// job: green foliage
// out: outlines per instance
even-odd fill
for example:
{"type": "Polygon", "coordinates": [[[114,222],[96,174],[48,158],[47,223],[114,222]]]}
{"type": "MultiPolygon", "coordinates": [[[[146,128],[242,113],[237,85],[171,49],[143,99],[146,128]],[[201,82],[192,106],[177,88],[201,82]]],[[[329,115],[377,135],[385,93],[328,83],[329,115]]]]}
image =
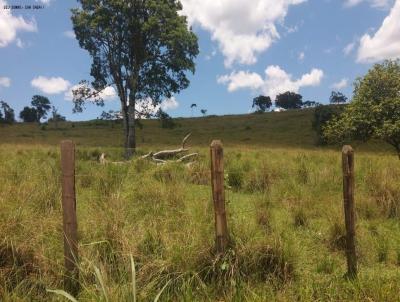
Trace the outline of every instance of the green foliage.
{"type": "Polygon", "coordinates": [[[46,117],[51,108],[51,104],[48,98],[43,96],[38,95],[34,95],[32,98],[31,104],[34,109],[36,110],[37,114],[37,120],[36,120],[39,124],[41,119],[46,117]]]}
{"type": "Polygon", "coordinates": [[[23,121],[24,122],[36,122],[37,120],[37,115],[38,117],[37,111],[35,108],[31,107],[28,107],[26,105],[20,113],[19,116],[23,121]]]}
{"type": "Polygon", "coordinates": [[[317,102],[313,101],[306,100],[308,101],[303,102],[302,107],[305,108],[311,108],[320,106],[323,105],[317,102]]]}
{"type": "Polygon", "coordinates": [[[327,123],[334,118],[339,116],[344,110],[345,106],[341,105],[322,105],[315,108],[314,115],[312,125],[313,130],[317,133],[317,145],[324,145],[328,143],[328,141],[324,134],[323,130],[327,123]]]}
{"type": "Polygon", "coordinates": [[[353,101],[348,105],[342,115],[329,122],[325,127],[324,134],[327,140],[334,142],[341,142],[347,139],[356,139],[367,140],[373,138],[380,139],[393,146],[396,150],[400,159],[400,98],[399,94],[400,88],[400,60],[392,61],[388,60],[381,64],[374,65],[364,77],[356,80],[355,85],[353,101]]]}
{"type": "Polygon", "coordinates": [[[330,98],[330,103],[333,104],[342,104],[347,102],[347,97],[343,94],[340,92],[336,91],[332,91],[330,98]]]}
{"type": "Polygon", "coordinates": [[[253,101],[252,108],[256,107],[256,112],[260,112],[260,113],[264,112],[272,106],[272,101],[270,97],[269,96],[265,96],[261,95],[259,96],[254,98],[253,101]]]}
{"type": "Polygon", "coordinates": [[[297,109],[301,108],[303,103],[302,100],[302,96],[299,94],[293,92],[287,91],[287,92],[277,95],[276,98],[275,102],[276,106],[286,109],[297,109]]]}
{"type": "Polygon", "coordinates": [[[52,106],[52,114],[51,118],[48,119],[48,122],[52,122],[56,123],[66,121],[66,117],[58,113],[58,109],[54,106],[52,106]]]}
{"type": "Polygon", "coordinates": [[[3,101],[0,101],[0,108],[1,108],[3,112],[2,113],[0,109],[0,123],[2,123],[11,124],[15,122],[15,116],[14,111],[10,106],[10,105],[3,101]]]}
{"type": "Polygon", "coordinates": [[[79,0],[80,8],[72,9],[72,21],[75,33],[80,46],[89,52],[92,58],[91,75],[94,79],[90,86],[85,82],[73,92],[74,96],[75,111],[79,112],[83,110],[85,102],[89,100],[99,105],[103,105],[104,101],[101,97],[101,91],[110,86],[114,87],[120,99],[122,116],[129,127],[125,127],[125,144],[127,150],[136,148],[135,117],[143,113],[138,111],[137,103],[141,103],[143,110],[143,100],[149,100],[148,108],[158,104],[163,100],[188,87],[189,83],[187,76],[188,71],[194,73],[195,69],[194,59],[199,52],[197,38],[188,26],[186,17],[178,13],[183,9],[179,1],[162,0],[136,1],[112,0],[103,1],[97,0],[79,0]]]}

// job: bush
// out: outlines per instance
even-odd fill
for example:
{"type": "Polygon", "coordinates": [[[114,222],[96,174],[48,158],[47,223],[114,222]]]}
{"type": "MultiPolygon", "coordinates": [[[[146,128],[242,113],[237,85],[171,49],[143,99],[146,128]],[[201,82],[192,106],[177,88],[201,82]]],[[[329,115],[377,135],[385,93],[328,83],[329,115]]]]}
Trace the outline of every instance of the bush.
{"type": "Polygon", "coordinates": [[[314,119],[312,125],[313,130],[316,132],[317,136],[317,140],[316,144],[319,145],[325,145],[328,143],[326,139],[323,134],[323,128],[329,120],[330,120],[335,117],[340,115],[343,112],[346,105],[323,105],[315,108],[314,115],[314,119]]]}

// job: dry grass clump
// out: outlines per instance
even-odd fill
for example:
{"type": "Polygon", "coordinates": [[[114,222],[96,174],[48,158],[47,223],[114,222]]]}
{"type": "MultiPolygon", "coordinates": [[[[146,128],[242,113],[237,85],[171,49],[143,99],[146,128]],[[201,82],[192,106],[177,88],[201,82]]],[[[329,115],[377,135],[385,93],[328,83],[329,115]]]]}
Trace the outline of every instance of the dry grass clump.
{"type": "Polygon", "coordinates": [[[378,205],[381,209],[382,213],[388,218],[400,218],[400,188],[399,184],[400,180],[400,169],[393,167],[390,168],[379,169],[369,172],[366,176],[366,185],[369,189],[370,193],[375,200],[378,205]]]}

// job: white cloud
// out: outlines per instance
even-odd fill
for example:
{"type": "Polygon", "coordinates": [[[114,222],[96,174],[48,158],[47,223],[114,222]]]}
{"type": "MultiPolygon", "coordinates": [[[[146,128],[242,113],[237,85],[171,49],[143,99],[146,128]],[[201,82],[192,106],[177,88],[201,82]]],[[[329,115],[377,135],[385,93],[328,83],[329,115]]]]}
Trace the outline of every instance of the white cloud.
{"type": "Polygon", "coordinates": [[[241,89],[250,89],[254,91],[262,93],[269,96],[273,99],[279,94],[287,91],[298,92],[302,87],[311,86],[317,86],[320,84],[324,74],[322,70],[318,69],[312,69],[310,72],[303,75],[297,80],[293,80],[291,75],[286,72],[278,66],[273,65],[266,68],[265,73],[265,77],[263,80],[260,74],[240,71],[241,72],[233,72],[229,75],[222,76],[218,78],[218,83],[228,85],[228,91],[232,92],[241,89]]]}
{"type": "Polygon", "coordinates": [[[65,37],[72,38],[70,39],[75,39],[76,37],[74,31],[70,30],[66,31],[63,33],[65,37]]]}
{"type": "Polygon", "coordinates": [[[341,79],[339,82],[337,82],[331,85],[332,88],[337,90],[342,89],[348,86],[348,79],[346,78],[341,79]]]}
{"type": "Polygon", "coordinates": [[[305,57],[305,53],[304,52],[300,52],[298,56],[299,61],[303,61],[305,57]]]}
{"type": "MultiPolygon", "coordinates": [[[[111,86],[109,86],[100,92],[99,97],[100,97],[105,101],[111,101],[116,99],[117,98],[117,94],[116,90],[111,86]]],[[[79,88],[84,86],[84,84],[78,84],[69,88],[65,93],[64,98],[65,100],[72,101],[73,99],[73,90],[79,89],[79,88]]],[[[93,92],[95,91],[93,90],[92,90],[93,92]]]]}
{"type": "Polygon", "coordinates": [[[164,111],[174,110],[174,109],[178,108],[179,104],[175,97],[174,96],[172,97],[164,100],[159,104],[155,105],[150,97],[139,101],[138,100],[135,106],[137,111],[140,113],[138,117],[143,118],[147,118],[149,114],[150,115],[153,115],[157,113],[160,108],[164,111]]]}
{"type": "Polygon", "coordinates": [[[6,77],[0,77],[0,87],[10,87],[11,83],[11,82],[10,78],[6,77]]]}
{"type": "Polygon", "coordinates": [[[373,36],[366,34],[361,38],[357,56],[357,61],[366,63],[375,62],[386,59],[393,59],[400,58],[400,0],[397,0],[389,14],[384,20],[381,26],[373,36]]]}
{"type": "Polygon", "coordinates": [[[32,32],[36,32],[37,30],[36,22],[33,19],[29,21],[26,20],[21,16],[16,17],[11,14],[11,10],[2,8],[8,3],[4,0],[0,0],[0,48],[8,46],[10,43],[14,42],[17,38],[17,32],[23,31],[32,32]]]}
{"type": "Polygon", "coordinates": [[[217,82],[220,84],[228,84],[228,91],[231,92],[241,89],[249,88],[253,90],[258,90],[264,85],[264,81],[260,75],[256,73],[252,73],[247,71],[241,71],[237,72],[233,72],[229,75],[226,75],[218,77],[217,82]]]}
{"type": "Polygon", "coordinates": [[[353,7],[360,4],[360,3],[367,2],[368,2],[370,6],[374,8],[385,9],[390,8],[394,1],[395,0],[345,0],[345,1],[344,5],[347,7],[353,7]]]}
{"type": "Polygon", "coordinates": [[[173,110],[178,108],[179,106],[179,104],[175,97],[171,97],[171,98],[164,100],[161,104],[161,109],[164,111],[173,110]]]}
{"type": "Polygon", "coordinates": [[[42,92],[48,94],[58,94],[67,91],[71,84],[66,80],[60,77],[53,77],[49,78],[41,76],[38,76],[31,81],[31,85],[42,92]]]}
{"type": "Polygon", "coordinates": [[[282,23],[291,5],[295,5],[308,1],[306,0],[255,0],[251,1],[235,0],[182,0],[183,8],[183,14],[187,16],[190,24],[197,24],[211,33],[211,38],[218,43],[219,48],[225,58],[225,65],[228,67],[235,63],[248,64],[254,64],[257,60],[257,55],[268,49],[274,41],[280,37],[276,27],[276,23],[282,23]]]}
{"type": "Polygon", "coordinates": [[[357,43],[353,42],[348,44],[344,47],[343,52],[346,56],[350,54],[354,49],[356,45],[356,44],[357,43]]]}

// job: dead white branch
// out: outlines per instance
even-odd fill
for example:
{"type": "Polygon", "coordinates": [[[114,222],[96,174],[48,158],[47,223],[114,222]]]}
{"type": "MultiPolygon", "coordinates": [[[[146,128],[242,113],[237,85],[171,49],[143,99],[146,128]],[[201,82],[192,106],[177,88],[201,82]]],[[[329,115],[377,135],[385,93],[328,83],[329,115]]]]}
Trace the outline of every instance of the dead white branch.
{"type": "Polygon", "coordinates": [[[166,150],[160,151],[156,153],[153,154],[153,159],[165,159],[173,157],[181,153],[186,152],[190,149],[184,149],[180,148],[182,149],[170,150],[166,150]]]}
{"type": "Polygon", "coordinates": [[[191,159],[195,157],[198,157],[199,154],[197,153],[191,153],[193,154],[189,154],[182,157],[177,160],[177,162],[183,162],[187,160],[191,159]]]}
{"type": "MultiPolygon", "coordinates": [[[[150,152],[147,154],[142,156],[141,159],[151,159],[157,163],[158,164],[164,164],[168,162],[167,159],[172,159],[183,153],[188,152],[190,148],[186,148],[186,144],[192,133],[188,133],[183,139],[181,148],[172,150],[164,150],[156,152],[150,152]]],[[[185,155],[176,160],[176,162],[184,162],[192,159],[198,156],[198,153],[194,153],[186,155],[185,155]]]]}

